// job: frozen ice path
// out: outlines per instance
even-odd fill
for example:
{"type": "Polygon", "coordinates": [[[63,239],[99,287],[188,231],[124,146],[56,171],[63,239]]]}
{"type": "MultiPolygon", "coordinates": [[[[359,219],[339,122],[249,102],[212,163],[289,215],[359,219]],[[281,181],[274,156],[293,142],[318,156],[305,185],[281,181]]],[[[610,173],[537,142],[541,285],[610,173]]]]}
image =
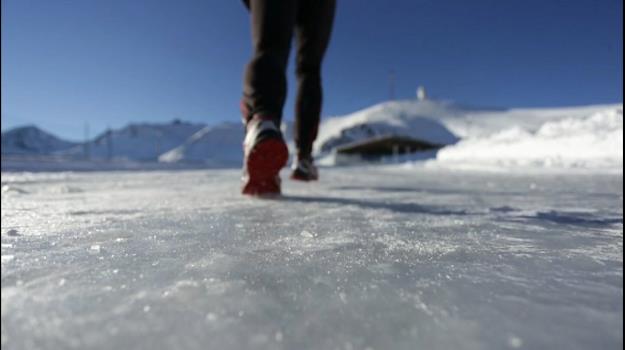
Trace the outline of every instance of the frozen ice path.
{"type": "Polygon", "coordinates": [[[131,172],[2,174],[2,349],[533,349],[621,349],[623,342],[623,176],[577,175],[485,175],[414,169],[344,168],[323,171],[321,183],[308,185],[284,181],[286,197],[278,200],[254,200],[238,195],[238,171],[131,172]]]}

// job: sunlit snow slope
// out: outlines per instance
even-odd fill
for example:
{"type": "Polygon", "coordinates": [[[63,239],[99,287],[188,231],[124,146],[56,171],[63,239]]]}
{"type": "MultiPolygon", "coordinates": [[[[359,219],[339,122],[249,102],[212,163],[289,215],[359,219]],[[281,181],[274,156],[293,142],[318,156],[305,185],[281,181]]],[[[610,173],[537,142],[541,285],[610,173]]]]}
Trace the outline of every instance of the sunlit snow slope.
{"type": "Polygon", "coordinates": [[[241,165],[243,156],[242,147],[242,138],[244,134],[244,129],[240,122],[233,122],[229,123],[222,123],[215,126],[207,126],[197,132],[190,137],[181,145],[159,156],[159,161],[165,163],[176,163],[180,162],[195,163],[202,163],[208,166],[217,167],[236,167],[241,165]]]}

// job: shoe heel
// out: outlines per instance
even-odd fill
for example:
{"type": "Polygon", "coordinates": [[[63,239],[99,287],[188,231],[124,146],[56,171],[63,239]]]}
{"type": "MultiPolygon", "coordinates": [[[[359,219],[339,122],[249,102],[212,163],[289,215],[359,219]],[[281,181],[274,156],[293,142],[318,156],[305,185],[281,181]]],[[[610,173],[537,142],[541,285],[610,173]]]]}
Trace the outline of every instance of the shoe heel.
{"type": "Polygon", "coordinates": [[[278,177],[280,171],[286,164],[288,160],[288,150],[284,141],[276,138],[272,138],[263,141],[256,145],[251,151],[247,159],[246,166],[248,178],[242,189],[243,194],[257,195],[276,194],[280,194],[280,185],[278,177]]]}

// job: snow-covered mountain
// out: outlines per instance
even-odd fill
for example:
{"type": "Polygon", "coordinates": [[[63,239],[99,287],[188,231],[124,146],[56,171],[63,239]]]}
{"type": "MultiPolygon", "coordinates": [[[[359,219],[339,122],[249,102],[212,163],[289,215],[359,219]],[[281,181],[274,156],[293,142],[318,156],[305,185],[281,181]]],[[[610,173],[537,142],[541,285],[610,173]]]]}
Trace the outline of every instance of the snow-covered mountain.
{"type": "Polygon", "coordinates": [[[58,151],[62,151],[70,148],[76,145],[76,143],[63,140],[51,134],[46,132],[35,126],[29,125],[12,129],[1,134],[1,147],[3,155],[40,155],[51,154],[58,151]]]}
{"type": "Polygon", "coordinates": [[[188,138],[184,143],[159,156],[158,161],[165,163],[202,163],[206,165],[215,167],[228,166],[240,166],[243,155],[241,144],[243,139],[243,128],[241,122],[227,122],[214,126],[207,126],[201,129],[188,138]]]}
{"type": "MultiPolygon", "coordinates": [[[[244,126],[239,122],[225,122],[220,124],[212,126],[207,126],[197,132],[190,137],[181,145],[163,154],[159,158],[159,162],[166,163],[187,163],[200,164],[211,167],[240,167],[243,157],[242,144],[244,137],[244,126]]],[[[288,144],[289,149],[294,153],[293,136],[293,123],[289,121],[283,121],[281,127],[284,137],[288,144]]]]}
{"type": "MultiPolygon", "coordinates": [[[[403,161],[427,159],[426,166],[483,169],[501,168],[522,169],[535,168],[578,169],[623,171],[623,104],[561,108],[535,108],[511,109],[472,107],[447,101],[431,100],[406,100],[382,103],[344,116],[323,119],[315,146],[315,155],[321,165],[337,165],[343,156],[337,156],[337,148],[357,145],[363,141],[391,136],[401,136],[442,148],[437,151],[401,157],[403,161]]],[[[18,128],[2,134],[2,155],[55,155],[64,159],[85,159],[85,153],[92,160],[124,160],[134,162],[159,162],[174,165],[192,164],[211,167],[239,167],[243,156],[241,148],[244,132],[241,123],[231,122],[211,126],[176,121],[165,124],[131,124],[121,129],[103,133],[85,145],[63,141],[34,127],[18,128]]],[[[292,152],[292,123],[284,122],[283,130],[292,152]]]]}
{"type": "Polygon", "coordinates": [[[60,154],[67,156],[84,157],[87,151],[90,159],[124,159],[138,161],[156,161],[160,155],[182,144],[192,135],[202,129],[206,125],[177,121],[165,124],[149,123],[131,124],[121,129],[102,133],[92,141],[85,144],[78,145],[60,154]]]}

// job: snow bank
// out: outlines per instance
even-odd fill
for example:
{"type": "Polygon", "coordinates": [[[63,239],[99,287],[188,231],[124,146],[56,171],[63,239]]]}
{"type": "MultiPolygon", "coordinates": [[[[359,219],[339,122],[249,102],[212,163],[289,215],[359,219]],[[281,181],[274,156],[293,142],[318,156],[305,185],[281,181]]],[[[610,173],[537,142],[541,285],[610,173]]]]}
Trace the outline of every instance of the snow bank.
{"type": "Polygon", "coordinates": [[[579,116],[544,122],[535,131],[530,128],[515,125],[487,135],[467,138],[455,145],[444,148],[439,152],[433,165],[483,169],[492,168],[548,168],[623,171],[623,121],[622,107],[597,112],[587,116],[579,116]]]}

